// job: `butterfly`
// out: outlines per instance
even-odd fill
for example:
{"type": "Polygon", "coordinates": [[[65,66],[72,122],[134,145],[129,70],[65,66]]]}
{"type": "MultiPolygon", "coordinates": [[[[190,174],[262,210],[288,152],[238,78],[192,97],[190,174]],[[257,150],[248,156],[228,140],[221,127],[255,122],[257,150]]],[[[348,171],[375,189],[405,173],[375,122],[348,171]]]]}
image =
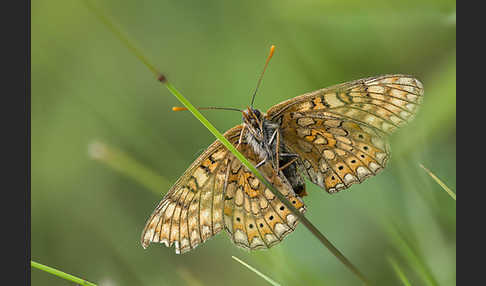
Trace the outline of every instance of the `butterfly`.
{"type": "MultiPolygon", "coordinates": [[[[390,156],[390,152],[386,137],[413,118],[423,97],[423,85],[416,77],[406,75],[394,74],[360,79],[304,94],[275,105],[265,113],[250,107],[243,111],[243,122],[223,134],[300,212],[304,213],[306,208],[302,199],[306,194],[305,178],[330,193],[336,193],[379,173],[385,166],[390,156]]],[[[249,250],[270,248],[281,241],[294,230],[298,222],[297,217],[225,147],[218,141],[214,141],[192,164],[168,192],[150,216],[142,233],[141,242],[144,249],[152,242],[164,243],[168,247],[174,245],[177,254],[188,252],[224,229],[236,246],[249,250]]]]}

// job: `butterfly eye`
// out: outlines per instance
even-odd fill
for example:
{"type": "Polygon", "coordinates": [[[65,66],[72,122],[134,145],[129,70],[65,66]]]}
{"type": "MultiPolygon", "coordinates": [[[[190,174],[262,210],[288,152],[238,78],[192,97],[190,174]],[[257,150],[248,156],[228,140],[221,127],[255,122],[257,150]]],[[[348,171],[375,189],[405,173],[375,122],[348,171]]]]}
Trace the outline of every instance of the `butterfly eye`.
{"type": "Polygon", "coordinates": [[[261,116],[261,114],[259,110],[255,109],[252,110],[254,114],[255,114],[257,118],[260,118],[261,116]]]}

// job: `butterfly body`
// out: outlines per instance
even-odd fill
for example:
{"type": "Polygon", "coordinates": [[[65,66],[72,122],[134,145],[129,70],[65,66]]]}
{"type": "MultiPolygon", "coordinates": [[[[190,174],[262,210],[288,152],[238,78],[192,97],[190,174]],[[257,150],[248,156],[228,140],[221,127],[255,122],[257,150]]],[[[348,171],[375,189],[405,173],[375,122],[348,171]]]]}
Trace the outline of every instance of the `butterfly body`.
{"type": "Polygon", "coordinates": [[[267,159],[273,162],[276,158],[277,143],[276,136],[278,131],[279,125],[264,118],[259,110],[251,108],[249,108],[243,112],[243,133],[248,143],[256,154],[263,160],[267,159]]]}
{"type": "MultiPolygon", "coordinates": [[[[243,123],[227,131],[224,135],[301,213],[306,211],[302,198],[305,194],[305,178],[330,193],[338,192],[377,174],[385,167],[390,154],[386,136],[413,118],[422,99],[423,91],[422,83],[412,76],[402,75],[384,75],[350,82],[319,90],[290,99],[274,106],[264,114],[251,107],[243,111],[243,123]]],[[[236,245],[246,249],[268,248],[278,243],[295,229],[298,221],[295,215],[218,141],[215,141],[187,170],[165,196],[148,220],[142,235],[142,246],[147,247],[150,242],[161,242],[169,246],[174,244],[178,253],[188,252],[224,228],[236,245]]]]}
{"type": "Polygon", "coordinates": [[[286,168],[282,169],[284,177],[288,180],[293,190],[297,195],[302,196],[305,192],[305,184],[304,179],[297,171],[297,154],[290,153],[286,146],[280,127],[280,123],[271,120],[257,109],[249,108],[243,112],[243,119],[244,123],[243,131],[250,146],[262,161],[259,164],[267,160],[271,162],[276,172],[281,166],[286,168]]]}

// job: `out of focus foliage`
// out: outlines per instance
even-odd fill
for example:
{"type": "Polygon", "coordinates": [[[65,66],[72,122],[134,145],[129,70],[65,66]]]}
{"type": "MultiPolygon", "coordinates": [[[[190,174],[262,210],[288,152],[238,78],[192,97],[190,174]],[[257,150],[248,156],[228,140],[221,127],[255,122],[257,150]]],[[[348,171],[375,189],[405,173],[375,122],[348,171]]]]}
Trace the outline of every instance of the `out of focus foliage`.
{"type": "MultiPolygon", "coordinates": [[[[414,285],[456,285],[456,203],[418,165],[422,163],[456,191],[456,38],[455,1],[276,1],[173,0],[111,1],[96,2],[103,8],[185,96],[196,106],[227,106],[243,108],[247,106],[270,45],[275,44],[277,49],[256,99],[256,107],[265,110],[276,103],[306,92],[342,82],[385,73],[404,73],[418,76],[425,85],[424,103],[415,120],[391,137],[392,159],[381,174],[332,196],[308,182],[307,216],[359,269],[378,285],[399,285],[403,282],[397,273],[397,269],[414,285]]],[[[39,0],[32,4],[32,259],[103,285],[265,285],[265,281],[232,259],[232,255],[241,258],[282,285],[359,285],[359,280],[347,269],[302,226],[277,246],[267,251],[247,252],[233,246],[225,234],[220,234],[188,254],[176,255],[173,250],[156,244],[144,251],[139,240],[145,221],[166,191],[214,138],[190,113],[172,113],[169,108],[180,104],[126,48],[79,1],[39,0]],[[122,163],[157,183],[148,185],[90,157],[87,146],[99,140],[122,151],[136,161],[126,160],[122,163]]],[[[204,114],[222,132],[241,122],[240,114],[223,111],[211,111],[204,114]]],[[[32,285],[65,285],[69,282],[32,270],[32,285]]]]}

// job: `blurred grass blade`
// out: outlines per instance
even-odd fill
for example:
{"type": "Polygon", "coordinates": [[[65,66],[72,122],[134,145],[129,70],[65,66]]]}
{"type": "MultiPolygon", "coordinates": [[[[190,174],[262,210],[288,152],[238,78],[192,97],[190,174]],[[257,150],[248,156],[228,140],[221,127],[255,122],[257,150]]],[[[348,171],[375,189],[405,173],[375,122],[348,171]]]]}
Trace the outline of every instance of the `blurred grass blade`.
{"type": "Polygon", "coordinates": [[[447,15],[446,22],[447,23],[452,25],[456,25],[456,11],[453,12],[453,13],[448,16],[447,15]]]}
{"type": "Polygon", "coordinates": [[[251,266],[234,256],[232,256],[232,258],[246,267],[255,273],[259,276],[261,277],[272,285],[276,286],[280,286],[280,284],[279,284],[273,280],[257,270],[251,266]]]}
{"type": "Polygon", "coordinates": [[[31,266],[38,269],[46,272],[64,279],[79,284],[77,285],[88,286],[96,286],[98,285],[72,275],[66,273],[56,269],[36,262],[31,260],[31,266]]]}
{"type": "Polygon", "coordinates": [[[388,260],[392,267],[396,273],[398,277],[405,286],[411,286],[411,284],[405,275],[403,271],[396,261],[393,258],[389,257],[388,256],[388,260]]]}
{"type": "Polygon", "coordinates": [[[445,184],[436,176],[428,169],[421,164],[419,164],[421,168],[422,168],[439,184],[455,201],[456,199],[456,194],[445,184]]]}
{"type": "Polygon", "coordinates": [[[405,239],[404,235],[400,233],[398,229],[395,225],[391,223],[386,223],[386,229],[391,240],[394,244],[403,257],[407,260],[409,266],[417,272],[424,282],[424,285],[435,286],[439,285],[437,281],[429,268],[423,258],[414,247],[412,247],[411,243],[405,239]]]}
{"type": "Polygon", "coordinates": [[[98,141],[93,141],[88,147],[88,153],[90,157],[103,163],[104,163],[113,169],[135,180],[157,195],[164,193],[169,186],[166,180],[148,168],[144,166],[119,149],[98,141]]]}
{"type": "Polygon", "coordinates": [[[114,24],[113,20],[108,17],[102,10],[98,8],[89,0],[85,0],[83,1],[89,10],[98,17],[117,38],[121,40],[130,51],[141,61],[155,74],[158,75],[158,72],[155,67],[148,60],[138,48],[129,40],[127,36],[122,33],[114,24]]]}
{"type": "Polygon", "coordinates": [[[225,147],[237,157],[240,162],[244,165],[289,209],[292,213],[298,217],[302,224],[306,226],[308,230],[342,262],[346,266],[366,284],[368,284],[366,277],[324,236],[324,235],[286,199],[284,195],[279,192],[250,162],[220,133],[181,93],[170,83],[164,75],[157,70],[128,39],[125,35],[121,33],[109,19],[98,9],[91,5],[90,0],[84,0],[88,9],[98,16],[103,23],[119,38],[121,42],[125,44],[157,77],[158,80],[165,85],[168,90],[210,131],[225,147]]]}
{"type": "Polygon", "coordinates": [[[190,271],[186,268],[180,268],[176,270],[178,271],[177,272],[181,278],[185,281],[186,284],[184,285],[193,286],[203,286],[199,279],[198,279],[193,275],[191,271],[190,271]]]}

